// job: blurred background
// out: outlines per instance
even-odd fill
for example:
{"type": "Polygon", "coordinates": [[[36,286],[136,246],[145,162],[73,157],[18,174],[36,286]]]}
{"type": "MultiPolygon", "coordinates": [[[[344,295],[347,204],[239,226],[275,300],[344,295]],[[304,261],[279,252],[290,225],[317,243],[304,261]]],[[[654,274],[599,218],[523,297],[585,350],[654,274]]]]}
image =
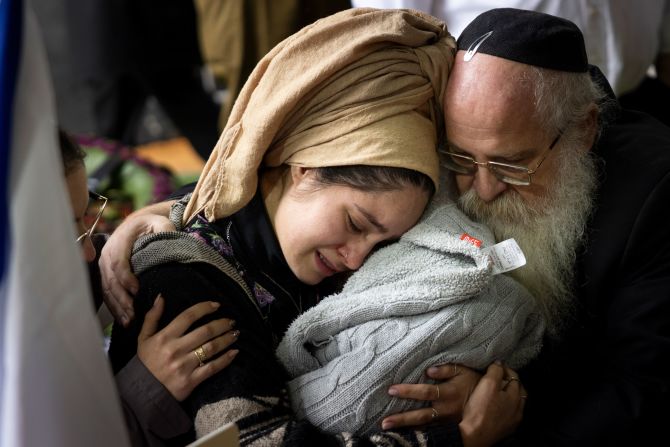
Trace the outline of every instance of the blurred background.
{"type": "Polygon", "coordinates": [[[350,0],[61,0],[33,0],[32,4],[43,34],[56,95],[58,122],[87,152],[86,163],[90,189],[110,199],[98,231],[111,232],[122,219],[135,209],[165,198],[178,188],[197,179],[224,126],[234,100],[258,60],[280,41],[317,19],[351,7],[350,0]]]}

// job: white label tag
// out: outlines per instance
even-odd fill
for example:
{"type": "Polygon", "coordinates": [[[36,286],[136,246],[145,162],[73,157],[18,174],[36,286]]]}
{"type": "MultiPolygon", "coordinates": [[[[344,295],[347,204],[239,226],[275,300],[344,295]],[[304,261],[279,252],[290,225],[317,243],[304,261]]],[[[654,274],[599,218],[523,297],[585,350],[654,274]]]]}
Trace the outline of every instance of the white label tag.
{"type": "Polygon", "coordinates": [[[497,244],[483,249],[483,251],[489,255],[493,263],[492,274],[498,274],[513,270],[526,264],[526,259],[521,249],[514,239],[508,239],[497,244]]]}

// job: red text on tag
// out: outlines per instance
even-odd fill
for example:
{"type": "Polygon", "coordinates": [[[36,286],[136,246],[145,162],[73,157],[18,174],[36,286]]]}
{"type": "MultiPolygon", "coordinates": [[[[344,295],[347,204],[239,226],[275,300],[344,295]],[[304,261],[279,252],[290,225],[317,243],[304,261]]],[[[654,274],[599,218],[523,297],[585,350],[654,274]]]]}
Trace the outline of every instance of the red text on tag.
{"type": "Polygon", "coordinates": [[[463,233],[460,237],[460,239],[470,243],[475,246],[479,248],[481,247],[482,243],[482,241],[475,238],[471,236],[466,233],[463,233]]]}

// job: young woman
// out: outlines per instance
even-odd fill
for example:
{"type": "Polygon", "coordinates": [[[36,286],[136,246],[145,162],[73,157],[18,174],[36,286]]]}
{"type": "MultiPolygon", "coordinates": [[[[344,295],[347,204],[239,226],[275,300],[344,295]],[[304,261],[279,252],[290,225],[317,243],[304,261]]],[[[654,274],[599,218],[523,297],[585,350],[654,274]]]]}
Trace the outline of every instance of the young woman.
{"type": "MultiPolygon", "coordinates": [[[[398,238],[418,221],[438,182],[439,166],[436,148],[440,119],[439,106],[453,58],[453,41],[441,22],[417,12],[396,10],[351,10],[323,19],[281,43],[261,61],[240,94],[227,125],[192,195],[184,204],[173,209],[179,232],[152,234],[137,241],[131,263],[140,280],[134,304],[135,320],[126,327],[116,325],[109,356],[118,370],[134,355],[139,326],[157,292],[166,298],[166,311],[161,325],[204,296],[221,304],[215,315],[234,319],[242,334],[236,344],[239,354],[230,366],[195,389],[183,407],[194,420],[195,436],[201,436],[230,421],[240,427],[242,444],[285,445],[347,444],[418,445],[434,442],[489,446],[512,428],[521,416],[517,411],[508,411],[505,405],[495,406],[505,429],[481,433],[480,415],[492,409],[475,404],[482,396],[495,394],[502,385],[504,369],[496,364],[473,396],[460,425],[427,426],[418,431],[381,432],[359,439],[344,433],[330,437],[308,423],[293,419],[285,390],[286,375],[273,355],[278,340],[294,317],[320,300],[323,281],[357,269],[376,245],[398,238]]],[[[215,356],[207,343],[192,352],[192,363],[203,366],[215,356]]]]}

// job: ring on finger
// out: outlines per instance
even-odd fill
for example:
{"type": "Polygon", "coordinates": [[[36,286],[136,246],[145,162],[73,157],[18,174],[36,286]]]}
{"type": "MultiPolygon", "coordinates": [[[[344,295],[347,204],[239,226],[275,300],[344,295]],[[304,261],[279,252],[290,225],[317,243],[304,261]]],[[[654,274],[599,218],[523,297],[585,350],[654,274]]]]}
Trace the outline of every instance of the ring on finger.
{"type": "Polygon", "coordinates": [[[503,381],[502,390],[506,390],[509,384],[515,381],[519,382],[519,378],[515,377],[510,377],[503,379],[503,381]]]}
{"type": "Polygon", "coordinates": [[[435,408],[431,407],[431,420],[434,420],[438,418],[439,414],[435,408]]]}
{"type": "Polygon", "coordinates": [[[520,383],[520,381],[518,377],[516,377],[512,376],[507,379],[507,382],[505,386],[507,386],[513,382],[516,381],[516,382],[520,383]]]}
{"type": "Polygon", "coordinates": [[[201,346],[194,350],[193,352],[197,359],[200,367],[204,366],[204,365],[207,360],[207,356],[205,352],[204,348],[201,344],[201,346]]]}
{"type": "Polygon", "coordinates": [[[453,370],[453,376],[455,376],[459,374],[459,370],[456,364],[452,364],[453,370]]]}
{"type": "Polygon", "coordinates": [[[435,385],[435,386],[437,390],[437,396],[435,400],[439,400],[440,398],[440,390],[439,385],[435,385]]]}

